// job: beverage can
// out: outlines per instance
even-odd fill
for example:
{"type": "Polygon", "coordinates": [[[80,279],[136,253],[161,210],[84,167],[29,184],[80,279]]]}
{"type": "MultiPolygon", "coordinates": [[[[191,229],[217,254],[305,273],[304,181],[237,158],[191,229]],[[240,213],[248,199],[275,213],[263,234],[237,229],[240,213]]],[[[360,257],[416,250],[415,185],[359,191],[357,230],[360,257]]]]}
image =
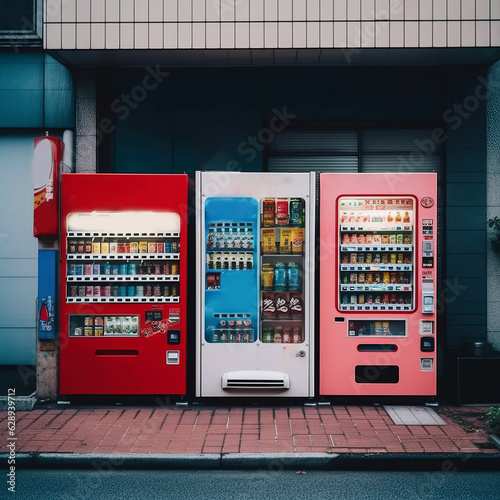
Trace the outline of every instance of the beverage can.
{"type": "Polygon", "coordinates": [[[131,297],[135,296],[135,291],[136,293],[135,286],[133,285],[128,285],[127,288],[127,296],[131,297]]]}
{"type": "Polygon", "coordinates": [[[156,242],[151,242],[150,240],[147,245],[147,252],[150,253],[156,253],[156,242]]]}
{"type": "Polygon", "coordinates": [[[404,244],[411,244],[411,235],[409,234],[405,234],[404,237],[404,244]]]}
{"type": "Polygon", "coordinates": [[[379,253],[375,253],[373,261],[373,264],[380,264],[381,262],[381,255],[379,253]]]}
{"type": "Polygon", "coordinates": [[[347,254],[343,254],[342,257],[342,264],[348,264],[349,262],[349,255],[347,254]]]}
{"type": "Polygon", "coordinates": [[[262,295],[261,309],[261,313],[263,318],[275,318],[276,314],[276,310],[274,302],[274,294],[271,292],[263,292],[262,295]]]}
{"type": "Polygon", "coordinates": [[[289,205],[289,214],[290,212],[289,223],[292,225],[297,225],[299,226],[304,225],[303,206],[303,200],[299,198],[291,198],[289,205]]]}
{"type": "Polygon", "coordinates": [[[359,273],[358,276],[358,284],[364,284],[365,282],[365,273],[359,273]]]}
{"type": "Polygon", "coordinates": [[[142,285],[137,285],[136,288],[136,295],[140,297],[144,296],[144,286],[142,285]]]}
{"type": "Polygon", "coordinates": [[[93,296],[98,297],[102,296],[101,295],[101,287],[99,286],[94,286],[93,289],[93,296]]]}
{"type": "Polygon", "coordinates": [[[280,231],[280,241],[279,252],[283,254],[291,253],[291,235],[292,229],[290,228],[281,228],[280,231]]]}
{"type": "Polygon", "coordinates": [[[387,253],[383,253],[382,256],[382,258],[381,263],[384,264],[388,264],[389,262],[389,255],[387,253]]]}
{"type": "Polygon", "coordinates": [[[133,242],[130,242],[130,253],[139,253],[139,243],[135,241],[131,241],[133,242]]]}
{"type": "Polygon", "coordinates": [[[390,263],[392,264],[396,264],[397,260],[397,254],[395,253],[391,253],[390,256],[390,263]]]}
{"type": "Polygon", "coordinates": [[[372,244],[373,242],[373,235],[371,234],[366,234],[365,237],[365,244],[372,244]]]}
{"type": "Polygon", "coordinates": [[[287,327],[284,327],[283,330],[282,342],[285,343],[291,343],[292,341],[292,337],[291,328],[287,327]]]}
{"type": "Polygon", "coordinates": [[[172,292],[172,296],[174,297],[178,297],[179,293],[178,289],[178,285],[177,283],[173,283],[171,288],[172,292]]]}
{"type": "Polygon", "coordinates": [[[83,264],[76,264],[75,267],[75,275],[80,276],[84,274],[84,269],[83,264]]]}
{"type": "Polygon", "coordinates": [[[390,273],[388,272],[384,272],[383,275],[383,283],[386,284],[390,284],[390,273]]]}
{"type": "Polygon", "coordinates": [[[76,264],[72,263],[69,263],[68,266],[68,275],[70,276],[74,276],[76,273],[76,264]]]}
{"type": "Polygon", "coordinates": [[[364,264],[365,262],[365,254],[363,253],[359,253],[358,256],[357,263],[364,264]]]}
{"type": "Polygon", "coordinates": [[[262,245],[263,253],[268,254],[272,254],[276,253],[276,249],[275,232],[274,228],[262,228],[262,245]]]}
{"type": "Polygon", "coordinates": [[[397,233],[396,238],[396,244],[403,244],[403,234],[401,233],[397,233]]]}
{"type": "Polygon", "coordinates": [[[75,240],[69,240],[68,243],[68,253],[75,254],[73,253],[77,253],[77,241],[75,240]]]}
{"type": "Polygon", "coordinates": [[[302,287],[301,270],[299,264],[293,262],[288,263],[287,271],[288,289],[292,291],[300,291],[302,287]]]}
{"type": "Polygon", "coordinates": [[[92,240],[85,240],[85,253],[92,253],[92,240]]]}
{"type": "Polygon", "coordinates": [[[73,297],[77,297],[78,295],[78,287],[76,286],[71,286],[70,289],[70,296],[73,297]]]}
{"type": "Polygon", "coordinates": [[[267,264],[263,264],[262,268],[261,277],[261,284],[262,290],[271,290],[273,289],[274,277],[274,268],[272,264],[271,264],[265,263],[267,264]]]}
{"type": "MultiPolygon", "coordinates": [[[[169,262],[165,262],[163,266],[163,274],[165,275],[169,275],[170,273],[170,264],[169,262]]],[[[212,267],[208,267],[211,269],[215,269],[215,265],[213,261],[213,255],[212,253],[210,259],[212,259],[212,267]]]]}
{"type": "Polygon", "coordinates": [[[342,294],[342,304],[348,304],[348,299],[349,301],[348,295],[349,294],[342,294]]]}
{"type": "Polygon", "coordinates": [[[372,284],[373,282],[373,273],[366,273],[366,277],[365,280],[366,284],[372,284]]]}
{"type": "Polygon", "coordinates": [[[124,247],[124,252],[128,254],[131,253],[131,247],[130,242],[125,242],[124,247]]]}
{"type": "Polygon", "coordinates": [[[160,297],[161,295],[161,289],[160,285],[154,285],[153,290],[153,295],[156,297],[160,297]]]}
{"type": "Polygon", "coordinates": [[[276,202],[276,225],[289,225],[289,202],[287,198],[278,198],[276,202]]]}
{"type": "Polygon", "coordinates": [[[165,251],[165,249],[164,242],[158,242],[157,245],[157,252],[160,253],[164,253],[165,251]]]}
{"type": "Polygon", "coordinates": [[[286,292],[274,293],[274,301],[276,312],[277,317],[283,319],[287,319],[290,317],[289,306],[289,297],[286,292]]]}
{"type": "Polygon", "coordinates": [[[84,329],[84,335],[87,336],[93,336],[93,327],[91,326],[85,326],[84,329]]]}
{"type": "Polygon", "coordinates": [[[351,294],[350,297],[350,304],[357,304],[357,294],[351,294]]]}
{"type": "Polygon", "coordinates": [[[354,234],[351,234],[350,238],[350,242],[348,243],[353,244],[357,244],[357,234],[353,233],[354,234]]]}
{"type": "Polygon", "coordinates": [[[84,267],[84,274],[87,275],[91,275],[92,273],[92,268],[93,268],[92,264],[85,264],[84,267]]]}
{"type": "Polygon", "coordinates": [[[93,264],[92,274],[95,275],[100,275],[101,267],[101,265],[97,263],[93,264]]]}
{"type": "Polygon", "coordinates": [[[277,262],[274,267],[274,289],[278,291],[282,291],[286,290],[287,286],[287,276],[286,267],[285,263],[281,262],[277,262]]]}
{"type": "Polygon", "coordinates": [[[350,256],[350,263],[353,264],[357,263],[357,255],[359,254],[355,253],[351,253],[350,256]]]}
{"type": "Polygon", "coordinates": [[[111,264],[111,274],[114,275],[118,275],[119,273],[119,265],[117,264],[111,264]]]}
{"type": "Polygon", "coordinates": [[[373,273],[373,283],[377,284],[381,282],[381,274],[379,273],[373,273]]]}
{"type": "Polygon", "coordinates": [[[82,336],[83,334],[83,328],[81,327],[75,327],[74,330],[73,336],[82,336]]]}
{"type": "Polygon", "coordinates": [[[281,327],[276,327],[274,332],[273,343],[282,343],[283,333],[283,328],[281,327]]]}
{"type": "Polygon", "coordinates": [[[85,241],[83,240],[78,240],[77,245],[77,253],[85,253],[85,241]]]}
{"type": "Polygon", "coordinates": [[[125,263],[123,264],[119,264],[119,270],[118,274],[121,275],[126,275],[127,273],[127,264],[125,263]]]}
{"type": "Polygon", "coordinates": [[[78,286],[78,296],[81,297],[85,297],[86,295],[86,287],[82,285],[78,286]]]}
{"type": "Polygon", "coordinates": [[[111,295],[111,287],[110,285],[106,285],[105,287],[104,285],[104,296],[106,297],[110,297],[111,295]]]}
{"type": "Polygon", "coordinates": [[[398,253],[397,256],[397,264],[402,264],[403,262],[403,253],[398,253]]]}
{"type": "Polygon", "coordinates": [[[302,329],[299,327],[294,327],[293,330],[293,337],[292,339],[293,343],[301,343],[302,341],[302,329]]]}
{"type": "Polygon", "coordinates": [[[274,339],[274,328],[272,327],[264,327],[263,329],[263,333],[262,342],[265,343],[272,343],[274,339]]]}
{"type": "Polygon", "coordinates": [[[148,242],[146,241],[140,241],[138,245],[139,251],[139,253],[148,253],[148,242]]]}
{"type": "Polygon", "coordinates": [[[101,243],[99,242],[94,241],[92,247],[92,253],[96,254],[100,254],[101,250],[101,243]]]}
{"type": "Polygon", "coordinates": [[[163,295],[164,297],[168,297],[171,296],[171,289],[170,284],[166,283],[168,284],[164,284],[163,289],[163,295]]]}
{"type": "Polygon", "coordinates": [[[119,288],[119,296],[122,297],[126,297],[127,295],[127,287],[123,285],[120,285],[119,288]]]}
{"type": "Polygon", "coordinates": [[[396,234],[390,234],[389,237],[389,244],[396,244],[396,234]]]}
{"type": "Polygon", "coordinates": [[[118,251],[118,245],[117,241],[112,241],[110,242],[109,243],[109,253],[117,253],[118,251]]]}
{"type": "Polygon", "coordinates": [[[171,266],[171,274],[174,275],[178,275],[179,273],[179,265],[176,263],[172,263],[171,266]]]}
{"type": "Polygon", "coordinates": [[[366,264],[371,264],[372,262],[373,257],[372,253],[367,253],[366,256],[366,261],[365,259],[366,264]]]}
{"type": "Polygon", "coordinates": [[[365,235],[363,234],[359,234],[357,240],[357,244],[365,244],[366,240],[365,235]]]}
{"type": "Polygon", "coordinates": [[[124,254],[126,250],[125,249],[125,243],[123,242],[118,242],[117,245],[117,253],[124,254]]]}
{"type": "Polygon", "coordinates": [[[362,304],[361,305],[365,303],[365,297],[364,293],[360,293],[358,296],[358,304],[362,304]]]}
{"type": "Polygon", "coordinates": [[[292,319],[301,319],[303,314],[303,300],[301,292],[289,292],[289,314],[292,319]]]}
{"type": "Polygon", "coordinates": [[[391,272],[390,275],[390,283],[392,284],[396,284],[397,282],[397,273],[395,272],[391,272]]]}
{"type": "Polygon", "coordinates": [[[275,222],[275,199],[271,198],[263,199],[263,227],[269,227],[274,226],[275,222]]]}
{"type": "MultiPolygon", "coordinates": [[[[167,241],[164,242],[164,252],[167,253],[172,253],[172,242],[167,240],[167,241]]],[[[218,247],[219,247],[216,240],[215,246],[218,247]]]]}
{"type": "Polygon", "coordinates": [[[357,282],[357,273],[350,273],[349,278],[349,283],[352,284],[356,284],[357,282]]]}
{"type": "Polygon", "coordinates": [[[171,245],[172,251],[172,253],[178,253],[180,250],[180,243],[177,241],[172,241],[171,245]]]}
{"type": "Polygon", "coordinates": [[[134,262],[132,262],[127,264],[127,274],[132,275],[137,275],[137,264],[134,262]]]}
{"type": "Polygon", "coordinates": [[[345,245],[350,243],[350,237],[348,233],[344,233],[342,239],[342,244],[344,244],[345,245]]]}

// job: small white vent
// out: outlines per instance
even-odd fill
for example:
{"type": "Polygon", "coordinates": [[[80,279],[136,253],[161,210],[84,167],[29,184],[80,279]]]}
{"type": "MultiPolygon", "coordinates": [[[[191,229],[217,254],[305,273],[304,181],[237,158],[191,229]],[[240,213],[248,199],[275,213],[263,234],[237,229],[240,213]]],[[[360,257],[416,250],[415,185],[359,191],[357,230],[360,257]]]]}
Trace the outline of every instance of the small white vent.
{"type": "Polygon", "coordinates": [[[286,390],[290,388],[290,382],[288,374],[280,372],[253,370],[246,370],[242,371],[225,372],[222,376],[222,389],[279,389],[286,390]]]}

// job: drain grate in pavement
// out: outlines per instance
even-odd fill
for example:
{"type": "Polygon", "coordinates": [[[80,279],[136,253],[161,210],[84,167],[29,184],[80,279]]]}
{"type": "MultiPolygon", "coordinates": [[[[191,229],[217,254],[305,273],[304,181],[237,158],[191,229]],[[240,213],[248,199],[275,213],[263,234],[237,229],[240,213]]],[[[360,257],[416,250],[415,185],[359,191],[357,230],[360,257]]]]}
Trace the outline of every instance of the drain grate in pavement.
{"type": "Polygon", "coordinates": [[[446,422],[439,417],[434,410],[426,407],[410,406],[384,406],[384,408],[393,421],[395,425],[434,425],[441,426],[446,425],[446,422]]]}

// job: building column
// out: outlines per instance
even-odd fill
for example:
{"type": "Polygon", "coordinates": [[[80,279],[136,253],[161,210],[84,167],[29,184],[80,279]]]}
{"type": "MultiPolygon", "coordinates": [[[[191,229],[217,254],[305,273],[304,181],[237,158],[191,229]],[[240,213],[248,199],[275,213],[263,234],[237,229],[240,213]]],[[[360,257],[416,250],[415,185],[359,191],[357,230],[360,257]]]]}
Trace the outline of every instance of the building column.
{"type": "MultiPolygon", "coordinates": [[[[487,113],[487,219],[500,215],[500,61],[489,68],[487,78],[488,90],[487,113]]],[[[487,329],[488,340],[500,352],[500,253],[493,251],[488,237],[487,254],[487,329]]]]}
{"type": "Polygon", "coordinates": [[[95,69],[83,68],[74,71],[74,76],[76,99],[76,118],[75,163],[77,173],[95,173],[97,170],[97,124],[96,109],[97,87],[97,75],[95,69]]]}

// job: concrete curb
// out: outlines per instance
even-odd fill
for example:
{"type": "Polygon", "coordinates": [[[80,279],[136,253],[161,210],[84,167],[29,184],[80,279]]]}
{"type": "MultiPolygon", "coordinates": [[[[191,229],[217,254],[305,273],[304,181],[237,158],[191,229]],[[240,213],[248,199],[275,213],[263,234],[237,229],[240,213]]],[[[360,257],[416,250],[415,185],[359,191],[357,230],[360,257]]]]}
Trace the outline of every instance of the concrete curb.
{"type": "MultiPolygon", "coordinates": [[[[83,454],[63,453],[17,453],[15,459],[15,469],[84,469],[108,472],[113,470],[126,469],[136,470],[145,469],[156,470],[160,469],[183,470],[255,470],[273,472],[285,470],[374,470],[403,471],[422,470],[446,472],[459,471],[479,471],[500,470],[500,453],[491,454],[475,453],[471,454],[455,453],[388,453],[366,454],[336,454],[314,453],[309,454],[263,453],[247,454],[243,453],[215,454],[83,454]]],[[[0,457],[0,468],[8,468],[8,454],[2,453],[0,457]]]]}

